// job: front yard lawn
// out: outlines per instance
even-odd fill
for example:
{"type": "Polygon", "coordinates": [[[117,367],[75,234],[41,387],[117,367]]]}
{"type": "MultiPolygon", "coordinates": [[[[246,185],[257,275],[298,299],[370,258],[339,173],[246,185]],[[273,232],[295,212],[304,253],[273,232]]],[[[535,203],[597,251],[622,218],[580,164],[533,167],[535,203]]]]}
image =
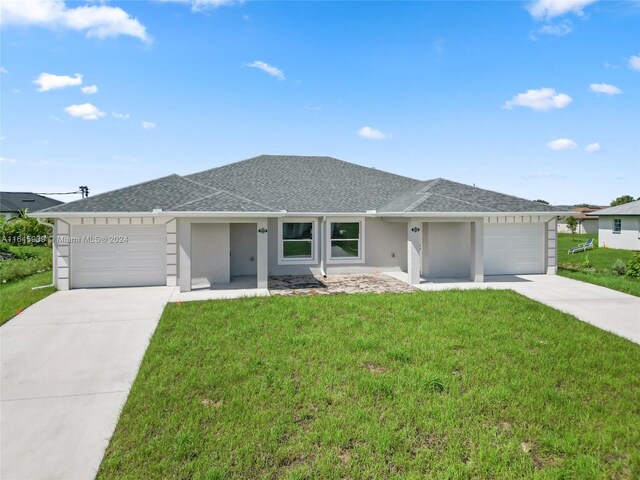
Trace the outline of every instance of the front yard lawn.
{"type": "Polygon", "coordinates": [[[618,259],[626,264],[635,252],[628,250],[605,248],[597,248],[569,255],[567,250],[587,241],[588,238],[594,238],[594,244],[597,245],[598,241],[597,235],[589,234],[576,234],[574,239],[570,234],[558,234],[558,259],[559,265],[558,274],[570,278],[591,283],[634,295],[640,297],[640,279],[636,279],[619,275],[611,268],[618,259]],[[584,264],[587,257],[590,265],[584,264]]]}
{"type": "Polygon", "coordinates": [[[98,479],[145,478],[636,478],[640,477],[640,347],[510,291],[450,291],[419,293],[253,298],[168,305],[153,337],[98,474],[98,479]]]}
{"type": "Polygon", "coordinates": [[[32,291],[32,287],[51,284],[52,274],[50,271],[32,275],[32,276],[4,284],[0,282],[0,325],[5,323],[17,314],[18,310],[23,310],[54,292],[56,288],[52,287],[32,291]]]}
{"type": "Polygon", "coordinates": [[[0,260],[0,283],[6,283],[10,282],[52,269],[52,248],[43,246],[17,246],[4,243],[0,243],[0,252],[7,252],[15,257],[7,260],[0,260]]]}

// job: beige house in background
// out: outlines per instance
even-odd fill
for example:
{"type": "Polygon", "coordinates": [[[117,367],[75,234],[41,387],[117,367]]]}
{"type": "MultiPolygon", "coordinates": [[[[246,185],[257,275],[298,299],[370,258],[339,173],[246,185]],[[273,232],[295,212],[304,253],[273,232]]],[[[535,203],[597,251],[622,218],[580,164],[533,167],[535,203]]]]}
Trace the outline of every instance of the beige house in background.
{"type": "MultiPolygon", "coordinates": [[[[595,212],[608,207],[595,207],[574,207],[572,211],[576,212],[572,215],[577,221],[576,234],[598,234],[598,216],[588,216],[587,214],[595,212]]],[[[572,233],[567,224],[568,215],[559,219],[557,223],[557,229],[558,233],[572,233]]]]}

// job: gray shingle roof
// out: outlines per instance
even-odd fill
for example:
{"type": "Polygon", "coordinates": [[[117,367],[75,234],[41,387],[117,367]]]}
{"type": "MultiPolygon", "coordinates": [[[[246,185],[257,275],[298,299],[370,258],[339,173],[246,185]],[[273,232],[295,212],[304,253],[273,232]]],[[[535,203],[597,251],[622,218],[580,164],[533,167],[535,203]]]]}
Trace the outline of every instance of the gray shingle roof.
{"type": "Polygon", "coordinates": [[[0,192],[0,212],[18,212],[27,208],[29,212],[33,212],[61,204],[61,201],[46,197],[35,193],[27,192],[0,192]]]}
{"type": "Polygon", "coordinates": [[[599,216],[614,215],[618,216],[629,215],[640,215],[640,199],[632,202],[604,209],[602,209],[592,213],[588,213],[585,215],[594,216],[599,216]]]}
{"type": "Polygon", "coordinates": [[[172,175],[52,208],[47,212],[149,212],[159,208],[166,212],[275,212],[285,210],[290,213],[364,213],[369,210],[391,213],[468,212],[550,212],[558,210],[554,207],[442,179],[422,181],[327,157],[303,156],[264,155],[186,176],[172,175]]]}

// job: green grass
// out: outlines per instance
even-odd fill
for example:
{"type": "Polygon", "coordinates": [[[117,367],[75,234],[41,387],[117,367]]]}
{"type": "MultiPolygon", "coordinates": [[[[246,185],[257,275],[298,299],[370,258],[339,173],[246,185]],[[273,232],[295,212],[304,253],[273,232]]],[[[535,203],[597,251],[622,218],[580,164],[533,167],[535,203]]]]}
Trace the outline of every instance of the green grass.
{"type": "Polygon", "coordinates": [[[640,469],[640,347],[510,291],[453,291],[392,294],[253,298],[168,305],[148,349],[100,469],[98,479],[145,478],[486,478],[502,479],[521,478],[639,478],[640,469]]]}
{"type": "Polygon", "coordinates": [[[29,277],[4,284],[0,284],[0,325],[5,323],[17,314],[18,310],[22,310],[51,294],[56,290],[53,287],[44,289],[32,290],[32,287],[50,284],[52,279],[52,272],[45,272],[32,275],[29,277]]]}
{"type": "Polygon", "coordinates": [[[587,234],[576,234],[574,239],[571,234],[558,234],[558,257],[559,267],[558,274],[566,277],[599,285],[634,295],[640,297],[640,280],[618,275],[611,267],[618,258],[626,264],[632,257],[634,251],[606,248],[598,248],[570,255],[567,250],[584,242],[593,236],[596,246],[598,242],[597,235],[587,234]],[[592,267],[586,267],[584,263],[587,256],[592,267]]]}
{"type": "Polygon", "coordinates": [[[0,250],[9,252],[17,257],[11,260],[4,260],[0,261],[0,283],[5,283],[28,277],[34,274],[52,269],[52,252],[51,248],[42,246],[16,246],[5,244],[0,244],[0,250]]]}

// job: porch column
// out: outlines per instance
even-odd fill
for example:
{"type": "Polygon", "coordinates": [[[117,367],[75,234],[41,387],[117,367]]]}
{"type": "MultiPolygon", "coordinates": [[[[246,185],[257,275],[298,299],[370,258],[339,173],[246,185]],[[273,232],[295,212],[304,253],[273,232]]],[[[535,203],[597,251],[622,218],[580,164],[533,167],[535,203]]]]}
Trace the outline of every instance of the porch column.
{"type": "Polygon", "coordinates": [[[420,268],[421,264],[420,255],[420,244],[422,223],[411,219],[407,224],[407,244],[408,248],[407,261],[407,272],[408,276],[407,281],[410,285],[419,284],[420,282],[420,268]]]}
{"type": "Polygon", "coordinates": [[[184,219],[178,219],[179,263],[179,286],[181,292],[187,292],[191,291],[191,221],[184,219]]]}
{"type": "Polygon", "coordinates": [[[474,282],[480,283],[484,281],[484,219],[480,219],[475,221],[470,222],[471,232],[471,257],[470,273],[471,271],[470,279],[474,282]]]}
{"type": "Polygon", "coordinates": [[[268,224],[267,219],[260,219],[257,223],[257,252],[256,256],[257,266],[257,288],[266,289],[268,288],[268,224]]]}

